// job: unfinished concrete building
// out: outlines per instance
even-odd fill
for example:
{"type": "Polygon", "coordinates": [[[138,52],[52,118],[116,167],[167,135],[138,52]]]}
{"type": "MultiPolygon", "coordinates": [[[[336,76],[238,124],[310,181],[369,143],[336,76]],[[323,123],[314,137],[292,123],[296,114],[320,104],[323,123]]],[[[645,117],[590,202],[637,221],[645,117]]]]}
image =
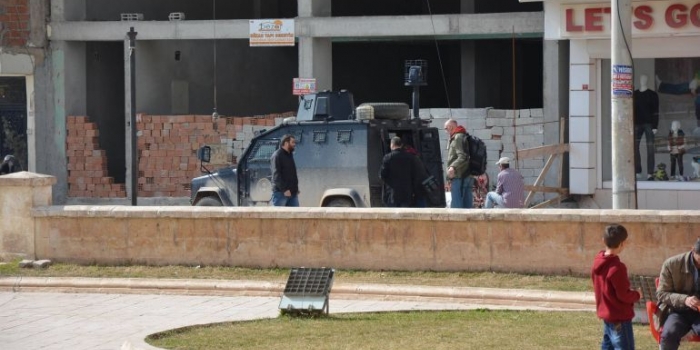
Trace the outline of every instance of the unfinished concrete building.
{"type": "MultiPolygon", "coordinates": [[[[115,183],[127,186],[130,170],[128,125],[132,82],[129,73],[129,46],[127,33],[133,26],[136,36],[135,112],[158,116],[210,116],[215,108],[221,116],[237,117],[280,114],[296,110],[297,98],[291,92],[293,77],[315,77],[318,89],[348,89],[354,93],[356,102],[391,101],[410,103],[410,88],[403,86],[404,60],[421,59],[429,61],[429,85],[421,90],[421,108],[492,108],[509,109],[542,108],[546,103],[545,120],[558,121],[567,105],[558,73],[560,58],[569,51],[563,42],[543,43],[544,21],[541,3],[520,4],[517,0],[498,1],[462,0],[421,1],[391,0],[376,2],[361,0],[249,0],[245,1],[189,0],[52,0],[25,0],[33,22],[41,23],[31,33],[40,38],[20,46],[11,54],[19,71],[8,73],[4,65],[0,74],[20,74],[26,77],[28,101],[27,124],[27,169],[59,178],[53,194],[55,203],[68,202],[69,157],[66,153],[67,129],[71,116],[87,116],[98,132],[93,134],[107,159],[100,169],[115,183]],[[294,19],[295,45],[284,47],[251,47],[249,43],[249,21],[256,19],[294,19]]],[[[557,123],[545,124],[545,143],[560,142],[557,123]]]]}

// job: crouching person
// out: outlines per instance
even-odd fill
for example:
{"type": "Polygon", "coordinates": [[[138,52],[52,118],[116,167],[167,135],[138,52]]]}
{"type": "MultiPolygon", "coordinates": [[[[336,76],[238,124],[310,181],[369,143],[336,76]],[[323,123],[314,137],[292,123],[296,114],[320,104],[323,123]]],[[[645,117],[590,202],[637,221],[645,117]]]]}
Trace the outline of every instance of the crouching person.
{"type": "Polygon", "coordinates": [[[656,293],[659,307],[659,324],[664,325],[660,340],[660,350],[678,349],[682,338],[691,330],[696,334],[700,334],[700,297],[700,279],[699,275],[700,261],[700,239],[698,239],[691,251],[668,258],[663,264],[656,293]]]}

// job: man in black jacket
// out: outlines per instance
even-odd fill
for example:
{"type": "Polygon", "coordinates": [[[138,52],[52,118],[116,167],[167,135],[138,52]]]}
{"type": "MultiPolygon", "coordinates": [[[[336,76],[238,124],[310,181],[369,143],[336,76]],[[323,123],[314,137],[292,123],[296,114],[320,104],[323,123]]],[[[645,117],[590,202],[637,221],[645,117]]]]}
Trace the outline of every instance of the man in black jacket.
{"type": "Polygon", "coordinates": [[[414,205],[414,191],[418,182],[417,167],[416,157],[403,149],[403,143],[400,137],[393,137],[390,144],[391,152],[384,156],[380,172],[380,177],[386,185],[386,192],[384,198],[385,205],[389,207],[410,207],[414,205]]]}
{"type": "Polygon", "coordinates": [[[296,143],[295,138],[291,135],[287,134],[282,137],[281,142],[281,147],[271,156],[271,167],[273,183],[272,205],[277,206],[299,207],[298,193],[299,195],[298,181],[296,167],[293,155],[296,143]]]}

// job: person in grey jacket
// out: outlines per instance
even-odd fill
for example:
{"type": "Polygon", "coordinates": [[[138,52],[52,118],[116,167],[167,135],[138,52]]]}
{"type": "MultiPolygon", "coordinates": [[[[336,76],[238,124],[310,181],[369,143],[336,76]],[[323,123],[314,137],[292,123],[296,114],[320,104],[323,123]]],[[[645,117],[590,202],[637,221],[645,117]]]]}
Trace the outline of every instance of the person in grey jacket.
{"type": "Polygon", "coordinates": [[[472,190],[474,178],[468,173],[469,157],[469,150],[464,148],[464,138],[468,136],[465,128],[461,126],[453,119],[450,119],[444,123],[444,130],[449,134],[449,145],[448,149],[446,175],[451,195],[451,208],[473,208],[473,195],[472,190]]]}
{"type": "Polygon", "coordinates": [[[668,258],[663,264],[656,293],[659,306],[658,316],[659,324],[663,324],[663,329],[660,340],[660,350],[678,349],[681,339],[691,330],[700,335],[700,278],[699,274],[700,262],[700,239],[698,239],[691,251],[668,258]]]}

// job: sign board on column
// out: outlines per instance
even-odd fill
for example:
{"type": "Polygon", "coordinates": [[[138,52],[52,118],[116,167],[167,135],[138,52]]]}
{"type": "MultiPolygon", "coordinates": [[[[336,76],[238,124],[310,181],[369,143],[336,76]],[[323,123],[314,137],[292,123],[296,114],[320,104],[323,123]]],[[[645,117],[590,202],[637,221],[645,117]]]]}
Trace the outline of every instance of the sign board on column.
{"type": "Polygon", "coordinates": [[[613,97],[632,97],[633,93],[633,70],[632,66],[626,65],[613,65],[612,70],[612,93],[613,97]]]}
{"type": "Polygon", "coordinates": [[[315,93],[317,92],[316,87],[316,78],[293,78],[293,95],[303,95],[315,93]]]}
{"type": "Polygon", "coordinates": [[[295,46],[295,28],[293,19],[263,19],[261,20],[249,20],[249,43],[250,47],[295,46]]]}

